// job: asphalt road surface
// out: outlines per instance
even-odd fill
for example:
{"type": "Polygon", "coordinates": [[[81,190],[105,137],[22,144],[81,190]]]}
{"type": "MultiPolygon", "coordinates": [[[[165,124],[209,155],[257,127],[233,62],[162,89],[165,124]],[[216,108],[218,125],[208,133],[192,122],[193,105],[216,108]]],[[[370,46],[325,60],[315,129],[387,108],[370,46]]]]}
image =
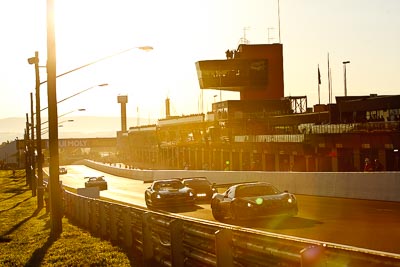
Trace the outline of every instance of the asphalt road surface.
{"type": "MultiPolygon", "coordinates": [[[[400,254],[400,202],[377,201],[337,198],[302,195],[296,195],[298,200],[299,212],[297,216],[288,219],[276,218],[237,223],[233,222],[226,222],[245,227],[247,227],[264,231],[333,243],[368,249],[400,254]]],[[[145,207],[144,191],[150,184],[135,180],[114,176],[91,169],[81,165],[66,166],[68,173],[60,176],[60,180],[67,186],[75,188],[84,187],[85,176],[93,176],[104,175],[108,183],[108,190],[101,191],[100,196],[104,198],[114,199],[128,204],[145,207]]],[[[206,220],[215,221],[212,215],[210,205],[206,203],[197,205],[192,208],[170,210],[166,212],[178,213],[182,215],[206,220]]]]}

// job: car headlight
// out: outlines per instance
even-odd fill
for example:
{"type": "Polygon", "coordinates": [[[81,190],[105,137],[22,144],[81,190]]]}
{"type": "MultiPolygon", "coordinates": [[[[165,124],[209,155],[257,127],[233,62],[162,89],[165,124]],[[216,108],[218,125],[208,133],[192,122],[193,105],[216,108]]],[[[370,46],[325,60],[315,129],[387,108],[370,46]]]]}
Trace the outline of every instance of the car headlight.
{"type": "Polygon", "coordinates": [[[250,208],[254,206],[254,203],[243,200],[238,200],[235,202],[237,207],[248,208],[250,208]]]}
{"type": "Polygon", "coordinates": [[[288,201],[288,203],[292,204],[296,202],[296,199],[294,195],[290,195],[287,201],[288,201]]]}
{"type": "Polygon", "coordinates": [[[260,197],[258,197],[255,201],[257,205],[262,205],[264,201],[264,199],[260,197]]]}

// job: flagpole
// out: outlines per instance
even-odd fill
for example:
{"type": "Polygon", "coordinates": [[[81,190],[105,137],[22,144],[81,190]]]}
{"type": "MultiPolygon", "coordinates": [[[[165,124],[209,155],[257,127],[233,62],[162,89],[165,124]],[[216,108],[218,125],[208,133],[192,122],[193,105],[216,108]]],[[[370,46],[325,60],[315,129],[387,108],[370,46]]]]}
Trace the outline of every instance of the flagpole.
{"type": "Polygon", "coordinates": [[[331,67],[329,70],[330,78],[329,83],[330,81],[330,96],[331,102],[329,103],[333,102],[333,96],[332,92],[333,92],[332,82],[332,78],[331,67]]]}
{"type": "Polygon", "coordinates": [[[329,51],[328,53],[328,93],[329,101],[328,99],[329,103],[328,101],[329,105],[331,102],[331,86],[330,71],[329,56],[329,51]]]}
{"type": "Polygon", "coordinates": [[[321,104],[320,101],[320,84],[318,84],[318,104],[320,105],[321,104]]]}
{"type": "Polygon", "coordinates": [[[320,91],[321,77],[319,67],[319,63],[318,66],[318,103],[320,106],[320,91]]]}

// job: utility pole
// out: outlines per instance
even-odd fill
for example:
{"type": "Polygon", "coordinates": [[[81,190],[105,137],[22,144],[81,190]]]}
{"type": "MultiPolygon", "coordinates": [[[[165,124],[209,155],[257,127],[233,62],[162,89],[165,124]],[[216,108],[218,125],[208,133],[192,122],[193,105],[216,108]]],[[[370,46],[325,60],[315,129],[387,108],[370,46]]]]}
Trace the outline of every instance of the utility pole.
{"type": "Polygon", "coordinates": [[[32,192],[32,196],[34,197],[36,196],[37,184],[36,176],[35,171],[36,167],[35,160],[35,146],[34,139],[35,141],[34,130],[34,124],[33,99],[33,95],[34,94],[30,93],[31,113],[31,140],[30,144],[31,150],[30,156],[31,154],[31,176],[32,192]]]}
{"type": "Polygon", "coordinates": [[[58,120],[56,86],[56,54],[55,31],[54,0],[47,0],[47,82],[48,104],[49,138],[49,147],[50,157],[49,172],[50,176],[49,181],[51,224],[51,237],[56,240],[62,232],[62,196],[61,187],[59,179],[59,162],[58,139],[58,120]]]}
{"type": "Polygon", "coordinates": [[[26,179],[26,185],[30,185],[29,186],[32,191],[32,185],[31,166],[30,145],[29,130],[29,124],[28,113],[26,113],[26,119],[25,138],[25,161],[26,179]]]}
{"type": "Polygon", "coordinates": [[[36,139],[37,161],[37,201],[39,209],[43,208],[43,196],[44,192],[43,181],[43,163],[41,133],[41,116],[40,111],[41,113],[40,100],[40,85],[39,62],[39,58],[37,50],[34,57],[28,59],[28,64],[34,64],[35,70],[35,81],[36,111],[36,139]]]}

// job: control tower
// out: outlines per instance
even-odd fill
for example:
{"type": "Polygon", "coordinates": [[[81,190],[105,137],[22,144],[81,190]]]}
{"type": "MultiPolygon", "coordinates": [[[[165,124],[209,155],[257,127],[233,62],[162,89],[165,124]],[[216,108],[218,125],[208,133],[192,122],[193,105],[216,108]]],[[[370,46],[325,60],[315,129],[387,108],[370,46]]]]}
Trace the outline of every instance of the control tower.
{"type": "Polygon", "coordinates": [[[283,57],[283,49],[282,44],[240,44],[236,50],[226,51],[226,60],[208,60],[196,62],[196,67],[199,83],[201,89],[209,89],[233,91],[240,91],[240,100],[277,100],[284,97],[283,57]]]}
{"type": "Polygon", "coordinates": [[[120,95],[117,97],[118,103],[122,104],[121,105],[121,131],[122,133],[126,133],[127,131],[127,120],[126,109],[126,105],[128,102],[128,96],[126,95],[120,95]]]}

